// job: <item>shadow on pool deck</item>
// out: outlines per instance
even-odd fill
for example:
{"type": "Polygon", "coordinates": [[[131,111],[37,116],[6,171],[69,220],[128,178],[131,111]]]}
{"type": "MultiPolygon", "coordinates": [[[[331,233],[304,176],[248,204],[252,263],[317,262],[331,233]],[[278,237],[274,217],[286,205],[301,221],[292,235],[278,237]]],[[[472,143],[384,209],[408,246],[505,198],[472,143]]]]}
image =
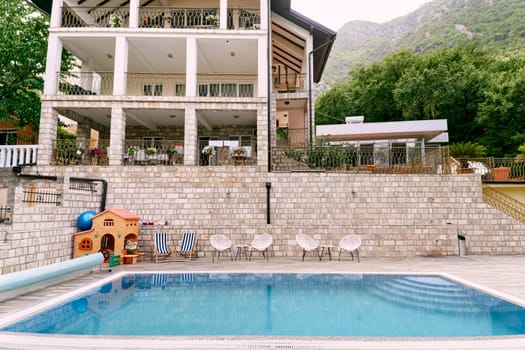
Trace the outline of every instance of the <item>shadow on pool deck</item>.
{"type": "MultiPolygon", "coordinates": [[[[32,307],[92,282],[102,279],[122,271],[226,272],[250,272],[341,273],[416,273],[429,274],[442,273],[492,293],[499,297],[525,306],[525,256],[453,256],[449,257],[385,258],[362,258],[359,264],[348,257],[341,261],[318,260],[308,256],[303,263],[300,258],[272,258],[267,262],[258,256],[252,261],[231,261],[226,257],[213,264],[209,258],[155,264],[149,261],[115,267],[109,273],[107,265],[81,277],[0,303],[0,320],[8,318],[18,311],[32,307]]],[[[341,338],[235,337],[101,337],[79,336],[35,335],[5,333],[0,335],[0,349],[169,349],[354,349],[525,349],[525,336],[466,338],[428,339],[370,338],[354,337],[341,338]]]]}

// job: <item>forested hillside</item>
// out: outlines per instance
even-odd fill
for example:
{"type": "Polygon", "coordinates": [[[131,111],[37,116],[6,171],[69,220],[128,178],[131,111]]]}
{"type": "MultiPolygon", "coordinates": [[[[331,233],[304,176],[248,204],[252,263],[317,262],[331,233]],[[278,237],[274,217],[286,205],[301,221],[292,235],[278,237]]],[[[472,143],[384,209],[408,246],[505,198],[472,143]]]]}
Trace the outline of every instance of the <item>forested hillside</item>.
{"type": "Polygon", "coordinates": [[[436,0],[424,5],[416,11],[408,15],[383,24],[360,21],[349,22],[338,31],[337,38],[322,81],[330,85],[347,80],[349,69],[364,64],[369,64],[390,54],[405,49],[416,52],[428,52],[439,48],[450,47],[471,42],[479,42],[484,48],[492,50],[502,56],[512,56],[525,52],[525,0],[436,0]]]}

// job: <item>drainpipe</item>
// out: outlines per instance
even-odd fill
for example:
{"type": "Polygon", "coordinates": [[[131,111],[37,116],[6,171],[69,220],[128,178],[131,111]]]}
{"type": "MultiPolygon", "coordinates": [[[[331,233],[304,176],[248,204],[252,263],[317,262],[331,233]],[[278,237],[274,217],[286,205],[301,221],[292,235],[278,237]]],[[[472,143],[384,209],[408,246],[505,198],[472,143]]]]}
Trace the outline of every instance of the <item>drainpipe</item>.
{"type": "Polygon", "coordinates": [[[315,48],[309,52],[308,57],[308,82],[309,104],[309,140],[311,147],[313,144],[313,108],[312,85],[313,77],[312,66],[313,54],[320,49],[334,42],[335,41],[335,37],[329,41],[315,48]]]}
{"type": "Polygon", "coordinates": [[[267,60],[268,64],[267,71],[267,135],[267,149],[268,147],[267,153],[268,161],[267,159],[268,172],[271,172],[272,168],[271,166],[272,162],[271,157],[271,95],[272,90],[271,85],[272,80],[271,79],[272,50],[271,39],[271,11],[272,13],[271,4],[271,0],[268,0],[267,9],[267,60]]]}
{"type": "Polygon", "coordinates": [[[267,198],[267,223],[268,225],[271,224],[270,209],[270,198],[271,182],[266,182],[267,198]]]}
{"type": "MultiPolygon", "coordinates": [[[[100,213],[106,209],[107,191],[108,185],[106,179],[85,178],[71,177],[70,180],[85,182],[101,182],[102,186],[102,191],[100,205],[100,213]]],[[[17,177],[29,179],[40,179],[56,181],[59,180],[57,176],[40,175],[30,174],[21,174],[22,166],[13,166],[13,171],[17,177]]]]}

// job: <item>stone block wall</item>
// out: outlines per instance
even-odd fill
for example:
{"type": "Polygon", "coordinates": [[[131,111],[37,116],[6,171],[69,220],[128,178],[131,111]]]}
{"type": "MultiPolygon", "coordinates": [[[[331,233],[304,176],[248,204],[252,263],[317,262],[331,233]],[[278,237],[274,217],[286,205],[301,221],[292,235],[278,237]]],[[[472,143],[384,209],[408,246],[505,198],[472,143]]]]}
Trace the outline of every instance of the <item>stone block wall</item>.
{"type": "Polygon", "coordinates": [[[70,176],[104,179],[108,180],[107,208],[125,208],[138,215],[145,221],[169,221],[167,226],[142,227],[139,249],[147,253],[151,252],[151,237],[155,231],[167,231],[174,242],[180,240],[183,230],[192,229],[198,233],[198,252],[200,257],[210,257],[209,235],[223,232],[235,243],[250,243],[256,233],[271,233],[274,238],[271,256],[300,257],[300,252],[295,243],[295,234],[308,233],[323,242],[336,245],[343,235],[354,232],[362,236],[363,244],[359,254],[363,257],[406,257],[422,255],[458,255],[457,232],[466,235],[468,254],[525,254],[525,226],[484,203],[482,199],[481,181],[477,175],[441,175],[346,173],[267,173],[263,167],[185,167],[141,166],[78,167],[42,167],[24,170],[43,174],[64,176],[61,186],[64,192],[64,204],[55,208],[22,206],[17,200],[14,216],[16,221],[9,237],[9,249],[0,250],[0,265],[3,273],[68,259],[72,257],[72,234],[77,231],[76,219],[81,212],[98,208],[98,200],[86,194],[73,193],[66,185],[70,176]],[[267,182],[271,183],[269,200],[270,224],[267,224],[267,182]]]}

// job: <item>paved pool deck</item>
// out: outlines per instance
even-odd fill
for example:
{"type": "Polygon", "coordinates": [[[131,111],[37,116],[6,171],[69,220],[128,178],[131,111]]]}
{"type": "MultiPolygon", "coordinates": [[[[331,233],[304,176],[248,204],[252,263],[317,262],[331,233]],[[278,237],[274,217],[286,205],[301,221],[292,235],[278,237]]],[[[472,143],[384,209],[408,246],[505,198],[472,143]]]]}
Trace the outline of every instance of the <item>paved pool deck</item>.
{"type": "MultiPolygon", "coordinates": [[[[63,283],[0,303],[0,324],[22,310],[33,309],[44,303],[71,292],[86,284],[101,281],[119,272],[128,271],[218,272],[295,273],[435,273],[448,275],[453,278],[525,307],[525,256],[490,256],[391,258],[361,258],[361,264],[345,256],[343,261],[324,259],[320,261],[308,255],[303,263],[300,258],[277,258],[271,257],[269,263],[258,256],[251,261],[242,260],[232,261],[227,257],[221,257],[220,261],[213,263],[209,258],[200,258],[190,261],[178,259],[174,262],[164,262],[156,264],[150,261],[140,262],[135,265],[123,265],[112,268],[111,273],[107,266],[63,283]]],[[[42,335],[35,335],[8,333],[0,333],[0,349],[184,349],[361,349],[365,350],[380,349],[394,350],[425,349],[525,349],[525,336],[465,338],[418,338],[320,337],[123,337],[113,336],[109,337],[42,335]]]]}

